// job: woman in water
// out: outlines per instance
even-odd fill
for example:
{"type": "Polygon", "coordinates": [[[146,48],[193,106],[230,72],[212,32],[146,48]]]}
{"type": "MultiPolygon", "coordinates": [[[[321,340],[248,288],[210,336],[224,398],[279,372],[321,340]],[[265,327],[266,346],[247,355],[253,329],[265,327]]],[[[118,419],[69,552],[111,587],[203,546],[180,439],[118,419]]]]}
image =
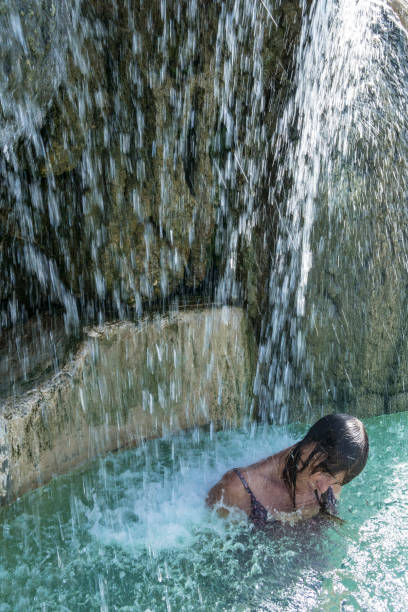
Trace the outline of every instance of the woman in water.
{"type": "Polygon", "coordinates": [[[227,472],[209,492],[207,498],[207,504],[211,507],[215,507],[222,517],[228,514],[228,508],[237,507],[244,511],[257,527],[261,527],[268,523],[268,518],[282,521],[309,518],[319,513],[332,516],[329,511],[334,506],[343,485],[348,483],[362,471],[367,461],[369,446],[367,434],[361,421],[355,417],[344,414],[331,414],[322,418],[313,425],[304,438],[292,446],[247,467],[235,468],[227,472]]]}

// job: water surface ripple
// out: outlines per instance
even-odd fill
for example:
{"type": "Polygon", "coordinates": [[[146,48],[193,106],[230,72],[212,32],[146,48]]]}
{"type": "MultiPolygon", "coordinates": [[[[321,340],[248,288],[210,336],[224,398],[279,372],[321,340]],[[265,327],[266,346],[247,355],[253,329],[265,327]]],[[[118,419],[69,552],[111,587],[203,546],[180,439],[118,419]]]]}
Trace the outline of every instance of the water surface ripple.
{"type": "Polygon", "coordinates": [[[366,470],[343,490],[339,514],[347,521],[344,527],[306,524],[268,534],[257,532],[239,515],[232,523],[223,521],[205,507],[204,498],[207,490],[227,468],[253,461],[289,444],[305,432],[304,426],[248,428],[214,434],[196,430],[170,439],[152,441],[136,449],[108,456],[72,474],[57,478],[47,486],[28,495],[0,513],[0,611],[55,610],[189,610],[376,610],[405,611],[408,607],[408,531],[406,519],[408,511],[408,462],[406,456],[406,443],[408,436],[408,412],[365,420],[372,448],[366,470]]]}

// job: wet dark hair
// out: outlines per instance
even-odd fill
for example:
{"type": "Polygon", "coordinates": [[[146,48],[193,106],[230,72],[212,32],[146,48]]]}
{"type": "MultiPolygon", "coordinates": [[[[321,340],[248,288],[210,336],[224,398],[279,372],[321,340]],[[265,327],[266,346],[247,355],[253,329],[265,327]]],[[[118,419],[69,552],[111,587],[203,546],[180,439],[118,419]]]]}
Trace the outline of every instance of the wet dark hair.
{"type": "Polygon", "coordinates": [[[283,471],[283,479],[289,491],[294,508],[296,509],[296,486],[297,474],[305,470],[308,466],[313,465],[312,473],[323,472],[335,476],[341,472],[346,472],[341,484],[346,484],[359,474],[365,466],[368,456],[369,444],[366,431],[361,421],[355,417],[345,414],[329,414],[318,420],[310,429],[304,438],[293,446],[286,460],[283,471]],[[306,460],[302,461],[302,455],[305,448],[312,445],[313,448],[306,460]]]}

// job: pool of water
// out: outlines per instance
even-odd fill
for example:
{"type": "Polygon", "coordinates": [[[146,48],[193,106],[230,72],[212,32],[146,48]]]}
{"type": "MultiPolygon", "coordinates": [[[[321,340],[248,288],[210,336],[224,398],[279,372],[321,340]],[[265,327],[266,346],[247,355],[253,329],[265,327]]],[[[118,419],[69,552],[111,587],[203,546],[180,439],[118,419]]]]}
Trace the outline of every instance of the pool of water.
{"type": "Polygon", "coordinates": [[[343,489],[339,513],[346,521],[345,525],[303,523],[294,527],[285,527],[273,534],[257,532],[238,514],[233,521],[224,521],[206,507],[204,501],[207,490],[230,467],[249,463],[283,448],[302,436],[305,430],[302,425],[287,428],[261,427],[214,433],[197,430],[165,440],[151,441],[136,449],[108,456],[25,496],[10,507],[0,511],[0,611],[41,610],[53,611],[108,610],[174,611],[213,610],[237,611],[274,610],[408,610],[408,412],[365,420],[371,446],[369,460],[364,472],[343,489]]]}

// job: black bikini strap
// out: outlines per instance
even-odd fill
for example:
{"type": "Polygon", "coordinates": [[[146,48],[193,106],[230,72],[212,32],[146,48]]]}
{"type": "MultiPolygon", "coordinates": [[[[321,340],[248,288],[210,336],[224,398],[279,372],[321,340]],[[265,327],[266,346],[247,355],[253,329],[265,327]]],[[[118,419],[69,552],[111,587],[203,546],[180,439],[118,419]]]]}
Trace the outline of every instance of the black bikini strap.
{"type": "Polygon", "coordinates": [[[250,517],[256,526],[261,527],[267,524],[268,513],[267,509],[257,500],[244,477],[241,473],[239,469],[235,468],[233,470],[239,478],[246,491],[249,495],[251,500],[251,510],[250,517]]]}
{"type": "Polygon", "coordinates": [[[255,497],[252,492],[246,480],[238,468],[234,468],[233,470],[237,475],[240,479],[245,489],[251,497],[255,497]]]}

